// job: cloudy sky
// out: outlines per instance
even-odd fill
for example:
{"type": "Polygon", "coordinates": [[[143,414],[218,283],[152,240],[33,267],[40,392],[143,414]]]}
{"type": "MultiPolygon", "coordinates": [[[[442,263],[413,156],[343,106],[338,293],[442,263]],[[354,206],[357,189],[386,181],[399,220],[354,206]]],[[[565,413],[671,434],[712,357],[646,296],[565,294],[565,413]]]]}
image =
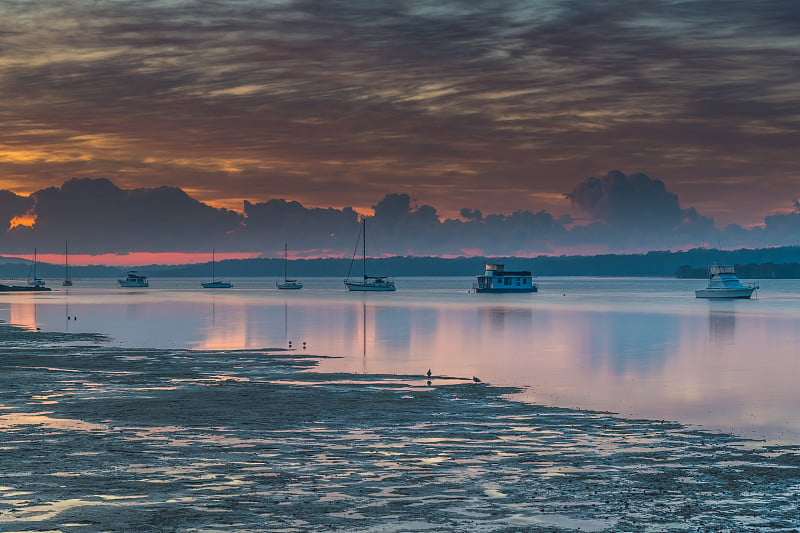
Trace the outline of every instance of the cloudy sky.
{"type": "MultiPolygon", "coordinates": [[[[118,190],[163,191],[141,197],[129,217],[151,212],[147,202],[178,188],[190,199],[169,199],[193,207],[194,225],[229,236],[227,247],[256,252],[244,236],[267,230],[241,227],[247,213],[267,221],[279,198],[317,214],[371,213],[380,202],[411,201],[407,210],[419,219],[434,214],[443,228],[447,220],[486,227],[489,213],[509,219],[517,212],[534,218],[514,221],[551,250],[675,246],[722,238],[711,229],[750,240],[771,221],[793,222],[794,201],[799,195],[796,148],[800,142],[800,4],[794,0],[673,1],[667,0],[392,1],[151,1],[7,0],[0,3],[0,181],[3,216],[32,201],[37,220],[56,220],[39,191],[52,200],[70,178],[105,178],[118,190]],[[622,242],[620,231],[630,225],[667,231],[671,238],[622,242]]],[[[4,240],[28,247],[37,238],[23,226],[4,240]]],[[[130,250],[176,248],[175,241],[153,239],[130,250]]],[[[168,218],[148,222],[151,232],[178,224],[168,218]]],[[[137,225],[141,217],[123,221],[120,212],[91,214],[137,225]]],[[[52,228],[39,228],[40,240],[57,239],[52,228]]],[[[105,218],[85,219],[81,229],[104,224],[105,218]]],[[[332,244],[308,240],[307,249],[323,250],[332,244]]],[[[424,248],[405,241],[398,253],[424,248]]]]}

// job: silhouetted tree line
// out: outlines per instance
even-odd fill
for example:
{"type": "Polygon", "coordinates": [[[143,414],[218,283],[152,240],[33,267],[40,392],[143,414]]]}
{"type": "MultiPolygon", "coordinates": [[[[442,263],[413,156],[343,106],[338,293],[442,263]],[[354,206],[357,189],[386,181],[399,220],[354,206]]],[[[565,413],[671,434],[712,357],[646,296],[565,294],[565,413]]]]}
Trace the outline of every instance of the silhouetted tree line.
{"type": "MultiPolygon", "coordinates": [[[[720,250],[700,248],[681,252],[655,251],[643,254],[611,254],[588,256],[540,256],[532,258],[510,257],[461,257],[453,258],[405,256],[369,259],[369,272],[376,275],[413,276],[473,276],[482,272],[484,263],[504,263],[509,270],[529,270],[539,276],[601,276],[605,277],[650,276],[693,278],[705,278],[709,264],[734,264],[739,277],[752,279],[767,278],[800,278],[800,246],[758,249],[720,250]]],[[[260,258],[217,261],[216,274],[226,277],[283,276],[283,260],[279,258],[260,258]]],[[[327,258],[323,259],[299,259],[290,261],[289,272],[293,277],[345,277],[350,263],[350,258],[327,258]]],[[[172,266],[156,265],[135,268],[152,277],[209,277],[211,269],[210,263],[172,266]]],[[[74,278],[93,278],[118,277],[128,268],[103,266],[69,267],[74,278]]],[[[28,276],[29,263],[17,261],[0,264],[0,279],[24,279],[28,276]]],[[[39,263],[37,272],[40,277],[58,279],[64,277],[63,265],[39,263]]],[[[355,275],[360,272],[360,266],[356,265],[355,275]]]]}
{"type": "MultiPolygon", "coordinates": [[[[796,279],[800,278],[800,263],[789,263],[779,264],[768,262],[770,263],[757,264],[753,263],[745,264],[735,264],[734,268],[738,277],[744,279],[796,279]]],[[[708,274],[708,268],[700,268],[683,265],[675,273],[676,277],[681,278],[705,278],[708,274]]]]}

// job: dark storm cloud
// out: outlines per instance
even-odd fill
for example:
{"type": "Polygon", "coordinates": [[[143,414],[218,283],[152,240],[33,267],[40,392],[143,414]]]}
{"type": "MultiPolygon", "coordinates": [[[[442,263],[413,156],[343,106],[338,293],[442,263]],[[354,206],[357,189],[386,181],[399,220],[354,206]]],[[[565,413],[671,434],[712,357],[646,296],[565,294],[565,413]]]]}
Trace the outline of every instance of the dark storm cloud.
{"type": "Polygon", "coordinates": [[[0,223],[6,223],[5,229],[8,229],[12,220],[16,217],[22,216],[32,208],[33,202],[31,198],[17,195],[9,191],[2,190],[0,193],[0,223]]]}
{"type": "MultiPolygon", "coordinates": [[[[369,255],[521,255],[558,254],[573,250],[644,251],[650,249],[686,248],[704,245],[727,247],[795,244],[800,230],[800,213],[767,216],[764,227],[746,229],[733,224],[721,230],[694,208],[681,206],[678,198],[660,181],[640,173],[626,174],[613,170],[601,178],[588,178],[574,185],[567,197],[582,208],[591,220],[556,217],[546,210],[518,210],[509,214],[497,213],[485,214],[473,208],[461,208],[461,218],[440,217],[435,206],[421,204],[405,193],[388,193],[374,205],[374,215],[368,217],[369,255]]],[[[0,224],[8,224],[13,216],[24,213],[35,216],[34,227],[19,226],[4,233],[0,240],[4,252],[29,253],[33,247],[44,253],[59,252],[68,238],[72,250],[81,253],[108,253],[176,251],[182,252],[233,251],[261,252],[265,256],[279,256],[285,243],[300,256],[348,255],[354,250],[360,229],[359,215],[352,207],[334,208],[307,207],[298,202],[276,199],[258,203],[244,202],[244,214],[208,206],[175,187],[123,189],[106,179],[72,179],[61,186],[38,190],[28,198],[0,190],[0,224]]]]}
{"type": "Polygon", "coordinates": [[[298,202],[274,199],[260,203],[244,202],[245,226],[233,237],[245,250],[258,250],[272,256],[276,250],[282,249],[284,243],[290,244],[293,250],[309,251],[313,254],[342,254],[351,248],[358,230],[358,215],[350,206],[342,209],[326,208],[307,208],[298,202]]]}
{"type": "Polygon", "coordinates": [[[792,177],[800,116],[796,87],[800,80],[800,6],[796,2],[736,0],[722,3],[660,0],[490,2],[298,2],[99,2],[45,0],[41,2],[4,2],[0,9],[0,86],[5,100],[0,106],[0,171],[20,189],[23,183],[57,186],[65,176],[111,176],[124,187],[169,185],[184,188],[203,200],[262,201],[281,196],[307,205],[370,206],[387,191],[409,194],[453,217],[464,204],[484,212],[549,211],[560,207],[556,196],[578,177],[613,168],[635,168],[675,178],[671,185],[701,210],[745,223],[756,222],[798,191],[792,177]],[[718,184],[756,177],[772,185],[753,192],[718,184]],[[531,208],[529,192],[550,196],[549,203],[531,208]]]}
{"type": "Polygon", "coordinates": [[[172,251],[207,251],[217,242],[223,244],[241,222],[241,216],[235,212],[213,208],[190,197],[180,189],[165,187],[124,190],[105,179],[72,179],[58,188],[53,187],[37,191],[31,197],[33,201],[32,213],[37,217],[33,228],[18,227],[5,234],[6,251],[26,252],[34,247],[52,252],[61,248],[67,239],[73,240],[73,248],[83,253],[93,253],[139,251],[167,252],[172,251]]]}

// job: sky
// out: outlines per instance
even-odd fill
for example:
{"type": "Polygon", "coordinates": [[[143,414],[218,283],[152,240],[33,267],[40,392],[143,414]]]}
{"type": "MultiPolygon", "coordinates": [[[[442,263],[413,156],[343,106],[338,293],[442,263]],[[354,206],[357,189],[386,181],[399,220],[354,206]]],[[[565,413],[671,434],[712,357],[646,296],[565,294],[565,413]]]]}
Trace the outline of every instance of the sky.
{"type": "Polygon", "coordinates": [[[14,227],[0,237],[0,247],[11,253],[62,249],[65,236],[87,254],[138,252],[195,252],[216,244],[225,253],[275,253],[287,239],[298,254],[344,254],[358,228],[354,213],[372,214],[383,204],[385,233],[375,253],[548,253],[688,247],[716,242],[724,247],[792,243],[800,185],[796,179],[800,116],[800,4],[794,0],[510,1],[149,1],[5,0],[0,7],[0,213],[14,227]],[[308,221],[334,225],[330,228],[291,227],[270,218],[299,205],[308,221]],[[97,203],[114,189],[122,191],[128,211],[101,208],[97,203]],[[422,242],[434,234],[450,244],[422,242]],[[130,239],[118,233],[126,227],[139,235],[130,239]],[[51,201],[75,202],[70,209],[51,201]]]}

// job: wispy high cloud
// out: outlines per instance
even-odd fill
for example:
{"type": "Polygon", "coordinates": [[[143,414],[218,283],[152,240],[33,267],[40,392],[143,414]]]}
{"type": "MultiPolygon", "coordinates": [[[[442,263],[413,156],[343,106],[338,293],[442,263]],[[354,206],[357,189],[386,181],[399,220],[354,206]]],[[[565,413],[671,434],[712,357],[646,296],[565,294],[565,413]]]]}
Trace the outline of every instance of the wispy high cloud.
{"type": "Polygon", "coordinates": [[[0,4],[0,186],[21,194],[56,185],[71,177],[110,177],[123,187],[179,186],[215,206],[238,207],[243,200],[291,199],[307,205],[368,208],[388,190],[408,194],[454,218],[465,204],[485,212],[542,211],[564,214],[559,195],[580,176],[599,175],[611,168],[636,169],[669,180],[672,188],[704,213],[724,222],[757,223],[798,195],[793,151],[800,129],[799,4],[789,1],[734,0],[722,3],[674,0],[587,2],[572,0],[410,2],[326,1],[122,2],[46,1],[11,1],[0,4]],[[757,179],[762,186],[754,191],[741,186],[757,179]]]}

